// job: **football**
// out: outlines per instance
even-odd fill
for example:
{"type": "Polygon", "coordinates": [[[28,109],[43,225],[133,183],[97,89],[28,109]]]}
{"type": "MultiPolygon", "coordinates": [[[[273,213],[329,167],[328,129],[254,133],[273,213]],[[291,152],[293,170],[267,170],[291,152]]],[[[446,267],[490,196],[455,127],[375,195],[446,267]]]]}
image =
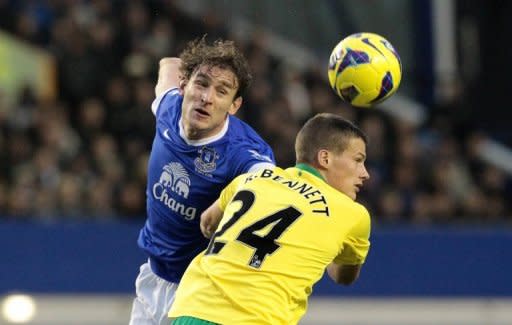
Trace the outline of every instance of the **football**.
{"type": "Polygon", "coordinates": [[[333,49],[329,59],[328,72],[329,83],[333,90],[345,101],[357,107],[370,107],[385,100],[395,93],[401,81],[402,69],[399,55],[390,42],[380,35],[372,33],[357,33],[349,36],[340,41],[333,49]]]}

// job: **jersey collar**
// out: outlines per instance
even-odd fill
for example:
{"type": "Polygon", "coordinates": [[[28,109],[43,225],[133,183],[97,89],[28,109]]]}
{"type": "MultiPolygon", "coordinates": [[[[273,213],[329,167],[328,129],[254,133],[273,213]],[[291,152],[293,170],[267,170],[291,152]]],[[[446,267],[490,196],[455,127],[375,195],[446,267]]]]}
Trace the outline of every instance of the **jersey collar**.
{"type": "Polygon", "coordinates": [[[197,146],[202,146],[216,141],[222,138],[227,132],[229,125],[229,116],[227,116],[223,127],[218,133],[212,136],[205,138],[197,140],[194,140],[188,139],[185,133],[182,118],[180,118],[179,125],[179,132],[180,136],[188,145],[197,146]]]}
{"type": "Polygon", "coordinates": [[[308,172],[319,178],[325,182],[325,180],[324,178],[318,170],[311,166],[307,164],[303,163],[299,163],[295,165],[295,168],[308,172]]]}

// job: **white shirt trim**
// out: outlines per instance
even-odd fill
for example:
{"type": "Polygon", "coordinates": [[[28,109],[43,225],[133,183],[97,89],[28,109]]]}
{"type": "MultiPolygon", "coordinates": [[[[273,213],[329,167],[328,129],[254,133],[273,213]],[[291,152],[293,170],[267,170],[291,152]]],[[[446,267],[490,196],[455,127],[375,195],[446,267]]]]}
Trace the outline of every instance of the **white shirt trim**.
{"type": "Polygon", "coordinates": [[[264,169],[272,169],[276,166],[274,164],[266,162],[260,162],[262,163],[257,163],[251,166],[252,167],[248,170],[248,174],[249,173],[264,169]]]}
{"type": "Polygon", "coordinates": [[[156,116],[158,109],[163,98],[167,93],[173,90],[177,90],[179,88],[174,86],[164,91],[154,99],[151,105],[151,109],[154,115],[156,116]]]}
{"type": "Polygon", "coordinates": [[[205,138],[197,140],[194,140],[188,139],[185,133],[182,118],[180,118],[179,125],[179,132],[180,136],[188,145],[195,146],[202,146],[211,143],[220,139],[226,134],[229,126],[229,116],[228,116],[225,121],[223,128],[216,134],[212,136],[205,138]]]}

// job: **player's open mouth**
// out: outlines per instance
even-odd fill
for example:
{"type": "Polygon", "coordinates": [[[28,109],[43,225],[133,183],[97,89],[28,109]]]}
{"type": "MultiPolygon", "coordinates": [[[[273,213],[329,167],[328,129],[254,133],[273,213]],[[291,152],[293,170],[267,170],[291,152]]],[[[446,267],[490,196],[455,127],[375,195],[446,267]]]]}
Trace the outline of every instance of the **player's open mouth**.
{"type": "Polygon", "coordinates": [[[196,109],[195,110],[195,111],[199,116],[204,117],[209,117],[210,115],[207,111],[203,109],[198,108],[196,109]]]}

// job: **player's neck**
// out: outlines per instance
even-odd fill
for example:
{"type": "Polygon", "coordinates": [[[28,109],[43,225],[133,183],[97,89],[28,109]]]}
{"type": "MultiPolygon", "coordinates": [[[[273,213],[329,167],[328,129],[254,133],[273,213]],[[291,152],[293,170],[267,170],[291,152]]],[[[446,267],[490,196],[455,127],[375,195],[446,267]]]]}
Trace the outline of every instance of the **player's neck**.
{"type": "Polygon", "coordinates": [[[228,129],[229,125],[229,118],[227,117],[221,129],[213,134],[208,134],[202,135],[200,130],[195,130],[191,128],[186,128],[182,120],[180,118],[179,127],[179,132],[181,137],[187,144],[192,145],[204,145],[218,140],[223,137],[226,133],[228,129]]]}
{"type": "Polygon", "coordinates": [[[325,177],[321,174],[319,170],[312,166],[308,164],[304,163],[298,163],[294,166],[297,168],[304,171],[308,172],[325,181],[325,177]]]}

